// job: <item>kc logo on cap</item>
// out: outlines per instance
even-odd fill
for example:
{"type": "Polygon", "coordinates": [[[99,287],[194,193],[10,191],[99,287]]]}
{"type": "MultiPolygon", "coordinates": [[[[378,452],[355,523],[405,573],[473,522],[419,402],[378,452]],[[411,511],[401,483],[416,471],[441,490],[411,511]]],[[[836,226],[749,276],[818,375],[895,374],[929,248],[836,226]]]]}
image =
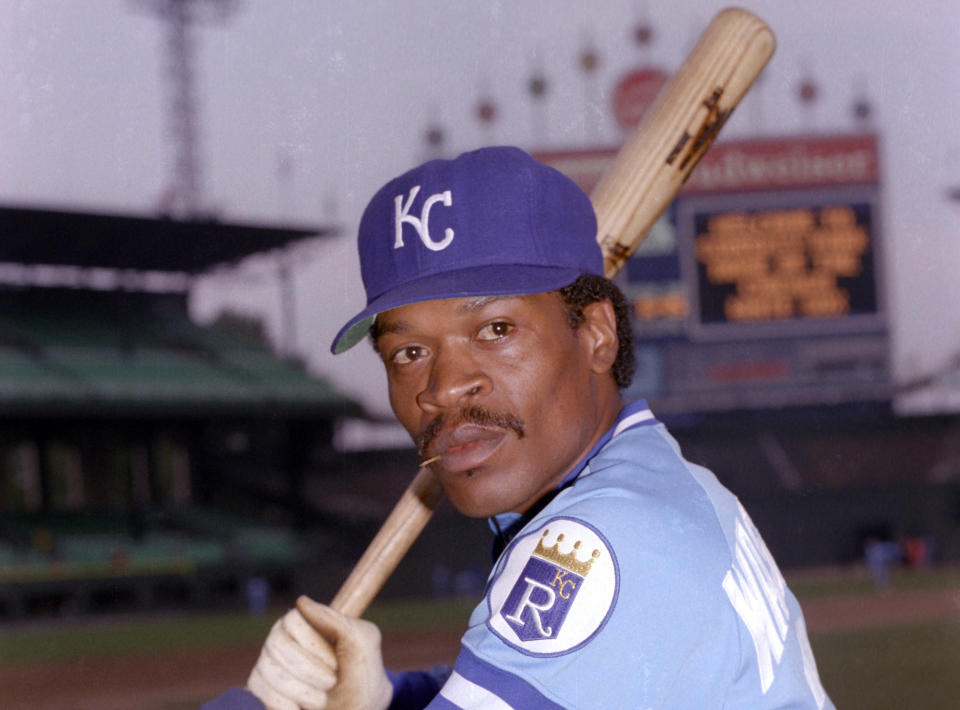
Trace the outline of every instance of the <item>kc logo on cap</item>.
{"type": "Polygon", "coordinates": [[[452,206],[452,192],[448,190],[432,195],[423,202],[419,219],[409,214],[414,200],[421,189],[421,185],[416,185],[410,191],[408,199],[404,202],[403,194],[397,195],[394,200],[395,208],[395,236],[394,249],[404,248],[403,233],[403,224],[410,224],[415,228],[424,246],[433,251],[440,251],[448,247],[454,238],[454,230],[448,226],[444,231],[444,238],[440,241],[432,241],[429,230],[429,219],[430,211],[438,201],[448,208],[452,206]]]}
{"type": "Polygon", "coordinates": [[[515,147],[491,147],[465,153],[452,160],[432,160],[390,181],[374,195],[361,217],[358,240],[361,271],[368,305],[340,330],[331,348],[335,354],[351,347],[366,336],[378,312],[421,301],[462,297],[531,294],[556,290],[572,283],[582,274],[603,275],[603,260],[596,239],[596,219],[589,199],[572,180],[515,147]]]}

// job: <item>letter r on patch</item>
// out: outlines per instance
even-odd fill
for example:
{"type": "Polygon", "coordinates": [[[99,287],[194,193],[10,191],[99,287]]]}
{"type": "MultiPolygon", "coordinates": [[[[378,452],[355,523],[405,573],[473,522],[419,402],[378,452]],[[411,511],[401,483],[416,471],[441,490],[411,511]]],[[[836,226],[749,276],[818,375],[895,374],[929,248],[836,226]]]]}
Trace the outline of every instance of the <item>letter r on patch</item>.
{"type": "Polygon", "coordinates": [[[559,568],[556,565],[532,555],[508,596],[502,610],[503,617],[515,631],[520,639],[524,641],[557,637],[575,599],[579,584],[583,578],[576,574],[559,568]]]}

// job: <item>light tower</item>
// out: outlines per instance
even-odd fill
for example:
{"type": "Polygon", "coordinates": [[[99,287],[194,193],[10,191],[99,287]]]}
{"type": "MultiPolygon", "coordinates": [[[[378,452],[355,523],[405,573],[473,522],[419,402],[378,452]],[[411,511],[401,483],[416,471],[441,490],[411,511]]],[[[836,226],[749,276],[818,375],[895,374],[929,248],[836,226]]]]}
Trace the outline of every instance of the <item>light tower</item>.
{"type": "Polygon", "coordinates": [[[176,217],[195,217],[201,213],[204,201],[201,163],[199,155],[198,104],[196,94],[195,69],[195,41],[192,27],[199,23],[224,22],[236,9],[239,0],[134,0],[137,5],[150,11],[167,24],[166,49],[166,78],[169,95],[168,111],[169,133],[176,150],[170,182],[161,200],[161,210],[176,217]]]}

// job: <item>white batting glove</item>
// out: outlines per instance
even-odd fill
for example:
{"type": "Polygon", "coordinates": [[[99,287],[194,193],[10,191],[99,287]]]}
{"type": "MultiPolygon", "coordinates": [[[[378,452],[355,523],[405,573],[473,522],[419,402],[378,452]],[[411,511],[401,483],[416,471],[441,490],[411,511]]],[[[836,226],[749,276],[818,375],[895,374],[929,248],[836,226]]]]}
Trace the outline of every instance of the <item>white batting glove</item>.
{"type": "Polygon", "coordinates": [[[393,689],[384,669],[381,652],[381,635],[377,626],[371,622],[346,616],[328,606],[318,603],[302,595],[297,602],[298,609],[314,628],[334,646],[336,656],[337,684],[327,692],[326,710],[386,710],[392,699],[393,689]]]}
{"type": "Polygon", "coordinates": [[[263,646],[258,660],[247,682],[247,689],[260,699],[269,710],[323,710],[328,707],[327,693],[336,683],[336,657],[330,646],[296,609],[292,609],[274,624],[263,646]]]}

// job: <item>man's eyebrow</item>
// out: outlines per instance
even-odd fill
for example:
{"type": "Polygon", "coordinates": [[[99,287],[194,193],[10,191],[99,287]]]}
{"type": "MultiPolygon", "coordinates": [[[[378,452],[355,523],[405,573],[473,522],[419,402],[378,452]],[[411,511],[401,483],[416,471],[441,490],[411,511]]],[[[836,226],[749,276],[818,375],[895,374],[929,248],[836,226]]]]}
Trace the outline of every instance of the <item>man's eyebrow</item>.
{"type": "Polygon", "coordinates": [[[394,334],[401,334],[407,332],[411,327],[408,321],[396,321],[384,323],[382,319],[377,319],[375,331],[376,335],[379,336],[387,333],[394,334]]]}
{"type": "Polygon", "coordinates": [[[459,305],[457,310],[462,313],[468,313],[477,311],[482,309],[491,303],[502,300],[516,299],[521,297],[512,293],[511,295],[491,295],[468,299],[459,305]]]}

